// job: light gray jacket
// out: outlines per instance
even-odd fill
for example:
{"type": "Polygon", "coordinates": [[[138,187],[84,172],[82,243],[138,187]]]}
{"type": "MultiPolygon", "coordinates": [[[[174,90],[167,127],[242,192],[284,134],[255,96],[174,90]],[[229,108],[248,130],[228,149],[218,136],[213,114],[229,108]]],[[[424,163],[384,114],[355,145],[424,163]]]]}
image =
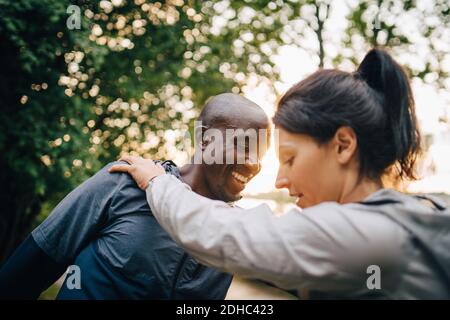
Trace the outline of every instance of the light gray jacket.
{"type": "Polygon", "coordinates": [[[285,289],[296,289],[300,292],[308,292],[312,298],[377,298],[400,299],[450,299],[450,214],[444,203],[434,200],[428,201],[389,189],[382,189],[374,193],[362,202],[342,205],[334,202],[327,202],[301,211],[294,209],[281,216],[275,216],[268,206],[264,204],[251,209],[231,208],[224,202],[211,200],[192,192],[189,187],[170,175],[163,175],[154,179],[147,189],[147,200],[156,218],[166,231],[193,256],[206,265],[246,277],[257,278],[269,281],[285,289]]]}

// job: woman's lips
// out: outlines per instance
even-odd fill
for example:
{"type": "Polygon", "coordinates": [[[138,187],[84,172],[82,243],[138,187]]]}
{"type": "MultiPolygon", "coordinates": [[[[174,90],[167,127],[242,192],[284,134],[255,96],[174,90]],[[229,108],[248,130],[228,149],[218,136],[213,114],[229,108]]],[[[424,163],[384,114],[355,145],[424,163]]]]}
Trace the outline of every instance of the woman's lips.
{"type": "Polygon", "coordinates": [[[299,196],[298,194],[295,202],[297,206],[301,207],[300,203],[303,197],[303,194],[300,194],[299,196]]]}

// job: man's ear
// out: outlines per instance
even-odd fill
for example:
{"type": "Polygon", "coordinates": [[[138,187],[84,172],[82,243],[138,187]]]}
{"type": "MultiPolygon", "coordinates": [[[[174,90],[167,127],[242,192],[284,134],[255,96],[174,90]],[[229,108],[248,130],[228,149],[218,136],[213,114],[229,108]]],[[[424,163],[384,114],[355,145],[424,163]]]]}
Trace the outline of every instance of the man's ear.
{"type": "Polygon", "coordinates": [[[337,159],[340,164],[347,164],[353,157],[357,149],[357,138],[356,134],[352,128],[347,126],[339,127],[333,138],[337,159]]]}
{"type": "Polygon", "coordinates": [[[203,152],[207,146],[211,141],[211,139],[206,132],[208,129],[209,128],[203,125],[200,125],[195,128],[195,134],[196,140],[198,147],[200,147],[203,152]]]}
{"type": "Polygon", "coordinates": [[[202,139],[200,143],[201,145],[202,150],[206,150],[205,149],[211,142],[211,137],[208,136],[208,134],[204,134],[203,136],[202,134],[202,139]]]}

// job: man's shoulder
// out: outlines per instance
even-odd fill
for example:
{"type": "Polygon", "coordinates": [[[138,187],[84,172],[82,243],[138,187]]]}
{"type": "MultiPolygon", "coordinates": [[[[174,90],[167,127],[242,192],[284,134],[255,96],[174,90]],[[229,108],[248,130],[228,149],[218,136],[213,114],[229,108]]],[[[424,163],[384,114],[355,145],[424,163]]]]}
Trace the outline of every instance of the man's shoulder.
{"type": "MultiPolygon", "coordinates": [[[[135,213],[142,212],[148,212],[150,209],[147,202],[145,192],[140,189],[132,177],[127,173],[110,173],[107,169],[116,164],[123,164],[126,162],[118,161],[110,162],[93,177],[96,180],[97,188],[106,188],[111,190],[111,199],[110,208],[120,215],[131,212],[135,213]]],[[[178,168],[171,162],[165,161],[161,163],[168,173],[170,173],[180,178],[178,168]]]]}
{"type": "MultiPolygon", "coordinates": [[[[123,161],[114,161],[107,164],[94,175],[85,182],[88,186],[100,186],[104,187],[107,186],[111,187],[116,186],[117,188],[132,187],[139,190],[137,185],[131,176],[127,173],[117,172],[111,173],[107,170],[114,165],[121,164],[127,164],[123,161]]],[[[178,168],[172,161],[160,161],[154,161],[162,164],[167,173],[169,173],[175,176],[180,179],[180,176],[178,168]]]]}
{"type": "Polygon", "coordinates": [[[118,172],[111,173],[107,170],[114,165],[122,165],[127,163],[123,161],[114,161],[107,164],[94,175],[98,182],[104,182],[113,184],[118,186],[118,187],[131,184],[138,188],[138,187],[132,178],[128,173],[118,172]]]}

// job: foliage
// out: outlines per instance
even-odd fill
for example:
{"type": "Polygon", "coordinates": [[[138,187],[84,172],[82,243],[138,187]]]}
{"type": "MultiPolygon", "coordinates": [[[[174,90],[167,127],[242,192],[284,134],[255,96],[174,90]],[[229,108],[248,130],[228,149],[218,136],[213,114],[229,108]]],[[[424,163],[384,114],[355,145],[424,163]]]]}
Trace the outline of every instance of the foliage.
{"type": "Polygon", "coordinates": [[[187,1],[175,0],[162,2],[130,1],[78,1],[24,0],[10,1],[0,0],[0,40],[2,44],[0,67],[0,103],[2,110],[0,140],[2,173],[1,177],[0,260],[6,256],[29,231],[43,203],[54,203],[76,185],[123,152],[129,152],[163,158],[183,140],[184,134],[201,106],[209,96],[228,91],[239,92],[249,75],[254,73],[273,81],[277,78],[270,59],[280,41],[279,34],[283,16],[276,16],[280,8],[266,9],[268,1],[259,1],[247,6],[246,1],[223,2],[211,1],[187,1]],[[65,22],[70,16],[66,10],[71,3],[81,7],[81,30],[69,30],[65,22]]]}

